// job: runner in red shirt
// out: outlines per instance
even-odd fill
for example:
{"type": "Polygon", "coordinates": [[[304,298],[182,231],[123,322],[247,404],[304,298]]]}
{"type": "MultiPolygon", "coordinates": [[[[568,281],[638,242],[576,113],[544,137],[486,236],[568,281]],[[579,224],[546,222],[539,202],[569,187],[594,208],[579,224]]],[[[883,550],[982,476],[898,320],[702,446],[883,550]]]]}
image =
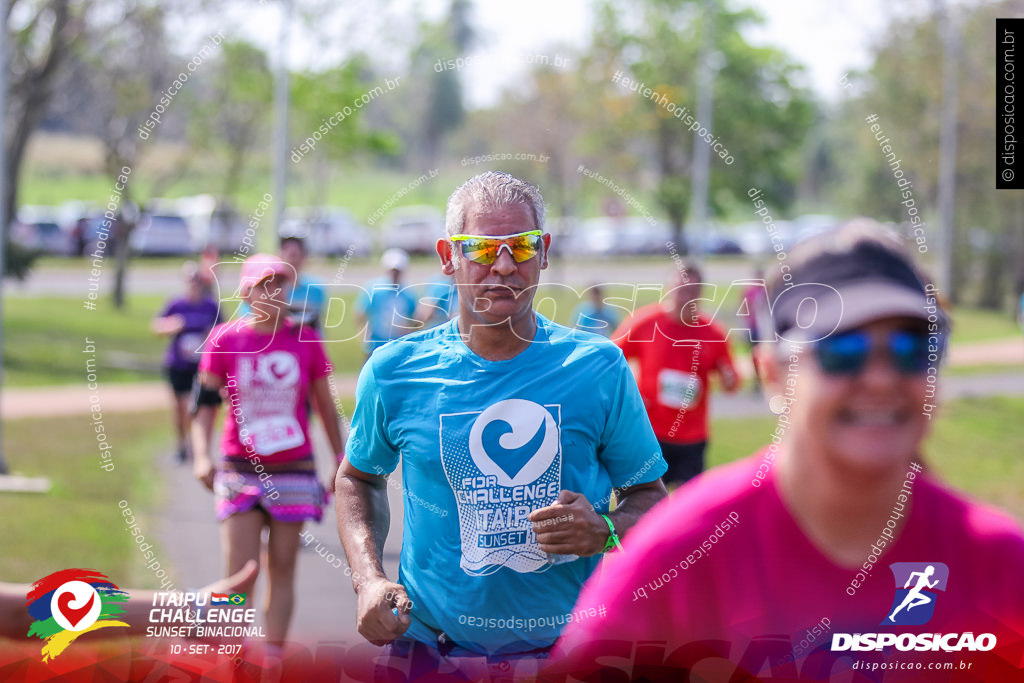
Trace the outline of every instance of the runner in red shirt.
{"type": "Polygon", "coordinates": [[[697,302],[702,296],[702,274],[694,264],[686,264],[673,279],[672,289],[664,301],[640,308],[616,330],[613,339],[628,360],[637,360],[639,365],[638,387],[669,469],[663,479],[667,486],[681,485],[703,471],[708,435],[708,403],[709,377],[713,372],[720,377],[724,390],[731,392],[738,388],[739,382],[723,329],[699,310],[697,302]]]}

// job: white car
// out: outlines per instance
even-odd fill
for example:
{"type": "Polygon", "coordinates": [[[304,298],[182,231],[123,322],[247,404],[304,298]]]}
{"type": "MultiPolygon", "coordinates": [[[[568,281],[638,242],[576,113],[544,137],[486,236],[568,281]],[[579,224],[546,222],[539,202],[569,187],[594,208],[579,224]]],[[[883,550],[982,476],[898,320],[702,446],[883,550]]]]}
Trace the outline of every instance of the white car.
{"type": "Polygon", "coordinates": [[[166,256],[194,254],[193,241],[187,223],[181,216],[144,213],[131,234],[129,241],[132,252],[139,255],[166,256]]]}
{"type": "Polygon", "coordinates": [[[662,221],[653,222],[643,217],[598,217],[585,220],[576,229],[573,241],[574,247],[584,254],[595,255],[663,253],[668,251],[668,243],[672,237],[670,225],[662,221]]]}
{"type": "Polygon", "coordinates": [[[304,238],[308,253],[314,255],[341,257],[351,250],[352,256],[363,257],[368,256],[372,249],[372,241],[368,229],[357,223],[351,213],[345,208],[325,207],[320,209],[292,208],[287,210],[279,233],[281,237],[294,236],[304,238]]]}
{"type": "Polygon", "coordinates": [[[385,218],[383,226],[383,247],[388,248],[400,248],[411,254],[435,254],[436,241],[445,234],[443,213],[433,206],[408,206],[392,210],[385,218]]]}

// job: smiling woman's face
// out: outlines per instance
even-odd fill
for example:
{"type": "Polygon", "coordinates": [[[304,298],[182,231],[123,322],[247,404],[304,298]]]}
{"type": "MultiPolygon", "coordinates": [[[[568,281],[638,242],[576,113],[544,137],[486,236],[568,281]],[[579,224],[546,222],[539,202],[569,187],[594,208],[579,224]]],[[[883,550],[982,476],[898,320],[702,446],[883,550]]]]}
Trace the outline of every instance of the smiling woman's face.
{"type": "MultiPolygon", "coordinates": [[[[841,468],[864,473],[879,472],[896,467],[905,468],[917,454],[928,429],[929,420],[923,409],[928,385],[926,372],[901,373],[878,342],[890,332],[898,330],[913,331],[920,328],[921,321],[910,318],[889,318],[868,323],[858,328],[872,336],[873,348],[866,364],[860,371],[850,374],[828,374],[821,368],[811,345],[805,345],[799,356],[792,389],[795,393],[790,415],[793,433],[803,447],[809,448],[814,454],[841,468]]],[[[788,358],[777,361],[774,392],[782,394],[788,373],[788,358]]]]}
{"type": "MultiPolygon", "coordinates": [[[[490,266],[476,263],[458,254],[453,262],[455,280],[459,290],[460,314],[466,320],[481,324],[496,324],[510,319],[514,321],[531,314],[533,298],[541,271],[547,267],[547,247],[551,236],[545,234],[543,250],[532,258],[520,263],[515,261],[508,249],[501,249],[497,258],[490,266]]],[[[532,212],[526,204],[517,203],[490,210],[472,210],[467,214],[463,234],[493,236],[516,234],[537,228],[532,212]]]]}

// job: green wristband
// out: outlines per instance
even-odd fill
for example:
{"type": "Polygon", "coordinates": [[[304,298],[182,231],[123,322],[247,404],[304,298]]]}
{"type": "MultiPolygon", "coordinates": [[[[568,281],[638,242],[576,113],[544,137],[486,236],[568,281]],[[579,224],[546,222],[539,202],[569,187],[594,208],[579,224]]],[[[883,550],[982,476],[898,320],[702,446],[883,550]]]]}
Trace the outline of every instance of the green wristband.
{"type": "Polygon", "coordinates": [[[620,542],[619,537],[616,531],[613,523],[607,515],[601,515],[607,524],[609,529],[609,537],[602,551],[603,552],[607,552],[613,548],[617,548],[622,552],[622,546],[620,542]]]}

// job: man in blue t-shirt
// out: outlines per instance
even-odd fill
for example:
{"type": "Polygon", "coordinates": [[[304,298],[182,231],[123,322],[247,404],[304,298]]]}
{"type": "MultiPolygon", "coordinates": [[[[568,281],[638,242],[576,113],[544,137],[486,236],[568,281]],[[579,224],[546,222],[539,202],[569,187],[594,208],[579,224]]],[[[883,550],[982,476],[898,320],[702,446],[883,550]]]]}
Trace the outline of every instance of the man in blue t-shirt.
{"type": "Polygon", "coordinates": [[[618,327],[622,320],[621,316],[611,307],[605,304],[603,296],[603,288],[601,284],[595,283],[588,290],[588,300],[580,303],[574,310],[571,317],[575,328],[592,332],[610,338],[612,334],[618,327]]]}
{"type": "MultiPolygon", "coordinates": [[[[596,335],[560,326],[537,314],[531,306],[541,270],[546,268],[550,235],[543,233],[544,203],[535,187],[504,173],[488,172],[467,180],[448,200],[446,237],[436,243],[444,274],[453,276],[459,291],[459,317],[439,326],[379,347],[360,373],[346,456],[336,480],[339,533],[355,578],[359,632],[374,644],[392,643],[390,663],[398,669],[428,670],[446,658],[521,659],[544,657],[570,619],[580,590],[604,551],[617,546],[619,538],[666,493],[659,477],[667,470],[630,369],[617,347],[596,335]],[[401,460],[405,493],[403,546],[397,584],[384,575],[381,557],[388,526],[386,478],[401,460]],[[608,512],[614,488],[617,507],[608,512]]],[[[459,668],[464,659],[445,663],[459,668]]]]}
{"type": "Polygon", "coordinates": [[[403,249],[391,248],[382,254],[381,264],[387,272],[387,276],[370,280],[356,297],[355,307],[358,324],[366,329],[362,348],[368,357],[378,347],[407,333],[421,325],[414,318],[418,302],[412,288],[403,284],[403,275],[409,264],[408,254],[403,249]]]}

